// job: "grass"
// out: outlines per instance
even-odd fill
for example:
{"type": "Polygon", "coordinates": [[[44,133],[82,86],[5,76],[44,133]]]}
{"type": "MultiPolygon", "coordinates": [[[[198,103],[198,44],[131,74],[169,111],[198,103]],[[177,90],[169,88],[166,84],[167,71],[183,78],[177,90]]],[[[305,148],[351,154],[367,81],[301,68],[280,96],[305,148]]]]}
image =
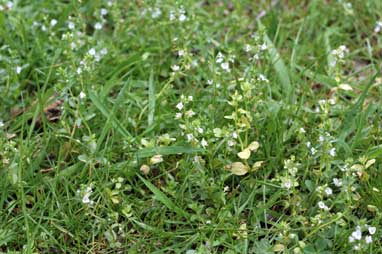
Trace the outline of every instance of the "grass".
{"type": "Polygon", "coordinates": [[[381,253],[382,178],[381,171],[381,33],[378,29],[382,11],[382,2],[377,0],[359,1],[271,1],[63,1],[15,1],[0,1],[0,134],[0,253],[7,253],[296,253],[381,253]]]}

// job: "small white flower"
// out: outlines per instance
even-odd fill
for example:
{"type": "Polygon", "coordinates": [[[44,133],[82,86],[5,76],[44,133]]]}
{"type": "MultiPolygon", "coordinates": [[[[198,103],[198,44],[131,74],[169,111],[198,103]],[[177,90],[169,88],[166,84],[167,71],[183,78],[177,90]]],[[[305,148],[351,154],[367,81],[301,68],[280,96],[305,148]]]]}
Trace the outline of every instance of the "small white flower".
{"type": "Polygon", "coordinates": [[[73,22],[69,21],[68,23],[68,27],[70,30],[74,30],[75,26],[75,24],[73,22]]]}
{"type": "Polygon", "coordinates": [[[267,48],[267,47],[266,43],[264,43],[260,46],[260,50],[266,50],[267,48]]]}
{"type": "Polygon", "coordinates": [[[176,65],[172,65],[171,68],[174,72],[176,72],[180,70],[180,66],[176,65]]]}
{"type": "Polygon", "coordinates": [[[80,99],[84,99],[86,96],[86,95],[82,90],[79,95],[80,99]]]}
{"type": "Polygon", "coordinates": [[[6,5],[8,9],[12,9],[14,5],[13,2],[9,1],[6,3],[6,5]]]}
{"type": "Polygon", "coordinates": [[[318,204],[319,208],[328,211],[326,210],[330,210],[329,209],[323,201],[319,201],[318,204]]]}
{"type": "Polygon", "coordinates": [[[262,82],[268,83],[269,81],[266,77],[265,75],[261,74],[260,73],[258,78],[260,81],[264,81],[262,82]]]}
{"type": "Polygon", "coordinates": [[[302,127],[299,129],[300,133],[306,133],[305,129],[302,127]]]}
{"type": "Polygon", "coordinates": [[[362,236],[362,232],[359,226],[357,226],[356,231],[352,232],[351,236],[355,239],[357,240],[361,240],[362,236]]]}
{"type": "Polygon", "coordinates": [[[170,11],[169,16],[169,20],[171,21],[175,20],[176,16],[175,18],[175,14],[174,11],[170,11]]]}
{"type": "Polygon", "coordinates": [[[371,226],[367,228],[369,229],[368,230],[370,234],[371,235],[375,234],[376,230],[376,227],[371,226]]]}
{"type": "Polygon", "coordinates": [[[57,24],[57,20],[56,19],[52,19],[50,22],[50,26],[53,27],[57,24]]]}
{"type": "Polygon", "coordinates": [[[101,16],[103,16],[107,15],[108,11],[106,10],[108,9],[102,8],[100,11],[101,16]]]}
{"type": "Polygon", "coordinates": [[[193,134],[188,134],[186,135],[187,141],[190,141],[194,139],[194,138],[193,134]]]}
{"type": "Polygon", "coordinates": [[[185,55],[185,51],[183,50],[179,50],[178,52],[178,56],[184,56],[185,55]]]}
{"type": "Polygon", "coordinates": [[[376,24],[375,29],[374,27],[374,32],[377,33],[379,33],[381,30],[382,26],[382,22],[380,21],[379,20],[376,24]]]}
{"type": "Polygon", "coordinates": [[[102,28],[102,24],[100,22],[96,22],[98,23],[95,23],[94,28],[96,30],[101,30],[102,28]]]}
{"type": "Polygon", "coordinates": [[[186,21],[187,17],[185,14],[180,14],[179,17],[179,21],[182,22],[186,21]]]}
{"type": "Polygon", "coordinates": [[[331,148],[329,151],[329,155],[333,157],[337,156],[336,155],[336,148],[331,148]]]}
{"type": "Polygon", "coordinates": [[[312,155],[315,155],[317,152],[317,150],[313,147],[312,146],[310,150],[312,155]]]}
{"type": "Polygon", "coordinates": [[[92,48],[88,51],[89,55],[94,56],[95,56],[96,52],[94,48],[92,48]]]}
{"type": "Polygon", "coordinates": [[[189,96],[188,97],[188,101],[193,101],[193,96],[191,95],[189,96]]]}
{"type": "Polygon", "coordinates": [[[349,236],[348,240],[349,238],[349,243],[353,243],[355,241],[354,237],[350,236],[349,236]]]}
{"type": "Polygon", "coordinates": [[[227,144],[230,148],[231,147],[235,145],[235,141],[231,140],[228,140],[227,144]]]}
{"type": "Polygon", "coordinates": [[[185,113],[186,116],[190,118],[191,117],[195,115],[196,113],[191,109],[189,110],[185,113]]]}
{"type": "Polygon", "coordinates": [[[151,17],[155,19],[156,18],[160,17],[162,13],[162,12],[159,8],[155,8],[152,13],[151,16],[151,17]]]}
{"type": "Polygon", "coordinates": [[[306,145],[309,149],[311,146],[311,142],[309,140],[307,143],[306,141],[306,145]]]}
{"type": "Polygon", "coordinates": [[[292,186],[292,181],[290,180],[286,180],[282,183],[282,187],[287,188],[285,189],[290,189],[292,186]]]}
{"type": "Polygon", "coordinates": [[[0,128],[3,127],[4,127],[4,123],[1,119],[0,121],[0,128]]]}
{"type": "Polygon", "coordinates": [[[232,137],[235,139],[239,138],[238,137],[238,135],[236,131],[232,132],[232,137]]]}
{"type": "Polygon", "coordinates": [[[176,112],[175,119],[181,119],[182,117],[182,113],[178,112],[177,114],[176,112]]]}
{"type": "Polygon", "coordinates": [[[106,55],[108,52],[107,48],[102,48],[100,52],[101,55],[106,55]]]}
{"type": "Polygon", "coordinates": [[[216,59],[216,63],[222,63],[224,59],[222,54],[223,53],[219,52],[216,59]]]}
{"type": "Polygon", "coordinates": [[[197,131],[201,134],[203,134],[204,131],[203,128],[199,127],[198,126],[197,131]]]}
{"type": "Polygon", "coordinates": [[[214,84],[213,83],[213,80],[207,80],[207,84],[210,85],[214,84]]]}
{"type": "Polygon", "coordinates": [[[80,67],[78,67],[76,72],[78,73],[76,74],[81,74],[82,72],[82,68],[80,67]]]}
{"type": "Polygon", "coordinates": [[[17,66],[15,71],[16,71],[17,74],[20,74],[22,70],[22,67],[18,66],[17,66]]]}
{"type": "Polygon", "coordinates": [[[244,47],[244,51],[247,52],[249,52],[251,50],[251,46],[248,44],[247,43],[244,47]]]}
{"type": "Polygon", "coordinates": [[[208,145],[207,141],[203,138],[201,142],[201,146],[204,148],[208,146],[208,145]]]}
{"type": "Polygon", "coordinates": [[[328,187],[326,188],[325,189],[326,196],[327,194],[329,196],[333,194],[333,192],[331,188],[330,187],[328,187]]]}
{"type": "Polygon", "coordinates": [[[225,62],[221,64],[221,68],[226,71],[229,72],[230,70],[229,63],[227,62],[225,62]]]}
{"type": "Polygon", "coordinates": [[[373,236],[369,235],[365,237],[365,241],[367,245],[368,244],[372,243],[372,237],[373,236]]]}
{"type": "Polygon", "coordinates": [[[176,106],[176,107],[178,110],[182,110],[184,106],[182,102],[179,102],[176,106]]]}
{"type": "Polygon", "coordinates": [[[341,187],[342,185],[342,181],[341,180],[337,178],[333,178],[333,184],[337,187],[341,187]]]}
{"type": "Polygon", "coordinates": [[[324,142],[324,137],[321,135],[320,135],[318,140],[320,143],[324,142]]]}

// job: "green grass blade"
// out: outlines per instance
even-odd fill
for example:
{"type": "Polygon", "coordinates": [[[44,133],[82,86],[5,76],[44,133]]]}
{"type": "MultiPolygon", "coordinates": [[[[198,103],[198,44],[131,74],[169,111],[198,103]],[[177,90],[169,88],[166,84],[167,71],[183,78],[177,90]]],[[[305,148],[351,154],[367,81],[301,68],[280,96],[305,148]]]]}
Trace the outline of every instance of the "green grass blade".
{"type": "Polygon", "coordinates": [[[188,217],[188,215],[184,210],[177,206],[172,202],[170,198],[169,198],[161,191],[155,186],[151,183],[139,175],[138,176],[140,179],[145,185],[154,195],[156,199],[162,203],[169,209],[184,217],[188,217]]]}
{"type": "Polygon", "coordinates": [[[136,156],[139,158],[144,158],[159,154],[164,155],[181,154],[185,154],[202,153],[204,150],[200,148],[196,148],[183,146],[170,146],[166,147],[160,147],[144,148],[136,152],[136,156]]]}

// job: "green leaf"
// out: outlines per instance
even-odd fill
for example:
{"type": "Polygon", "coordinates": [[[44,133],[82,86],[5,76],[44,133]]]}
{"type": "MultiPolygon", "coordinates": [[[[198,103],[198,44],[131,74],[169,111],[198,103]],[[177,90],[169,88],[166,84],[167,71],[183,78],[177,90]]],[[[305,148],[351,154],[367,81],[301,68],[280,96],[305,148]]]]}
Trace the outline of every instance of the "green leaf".
{"type": "Polygon", "coordinates": [[[156,199],[165,205],[166,207],[180,215],[186,217],[188,217],[188,215],[184,210],[177,206],[161,191],[155,186],[151,183],[142,177],[143,176],[138,175],[139,178],[154,195],[156,199]]]}
{"type": "Polygon", "coordinates": [[[88,91],[89,97],[94,104],[103,115],[107,118],[111,118],[111,121],[114,128],[123,136],[128,139],[130,139],[133,137],[132,136],[123,126],[119,121],[118,119],[117,119],[113,116],[99,99],[97,95],[95,94],[89,89],[88,91]]]}
{"type": "MultiPolygon", "coordinates": [[[[292,92],[292,88],[290,79],[289,75],[289,71],[286,66],[283,60],[272,42],[266,33],[265,32],[264,37],[265,43],[267,44],[267,48],[269,56],[273,64],[273,66],[280,81],[282,86],[283,91],[286,91],[288,99],[292,92]]],[[[262,24],[259,20],[259,27],[265,30],[264,26],[262,24]]]]}

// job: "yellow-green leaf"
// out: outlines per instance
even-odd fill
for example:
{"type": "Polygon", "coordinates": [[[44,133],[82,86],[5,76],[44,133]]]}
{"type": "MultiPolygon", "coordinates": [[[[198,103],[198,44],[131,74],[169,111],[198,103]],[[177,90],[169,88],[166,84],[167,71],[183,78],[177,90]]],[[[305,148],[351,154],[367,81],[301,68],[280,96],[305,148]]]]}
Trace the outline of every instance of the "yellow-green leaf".
{"type": "Polygon", "coordinates": [[[231,171],[233,174],[241,176],[241,175],[245,175],[249,170],[249,167],[244,164],[241,162],[235,162],[230,164],[229,164],[225,166],[225,169],[231,171]]]}
{"type": "Polygon", "coordinates": [[[240,152],[237,154],[239,158],[246,160],[250,157],[251,153],[252,152],[248,149],[244,149],[244,150],[240,152]]]}

